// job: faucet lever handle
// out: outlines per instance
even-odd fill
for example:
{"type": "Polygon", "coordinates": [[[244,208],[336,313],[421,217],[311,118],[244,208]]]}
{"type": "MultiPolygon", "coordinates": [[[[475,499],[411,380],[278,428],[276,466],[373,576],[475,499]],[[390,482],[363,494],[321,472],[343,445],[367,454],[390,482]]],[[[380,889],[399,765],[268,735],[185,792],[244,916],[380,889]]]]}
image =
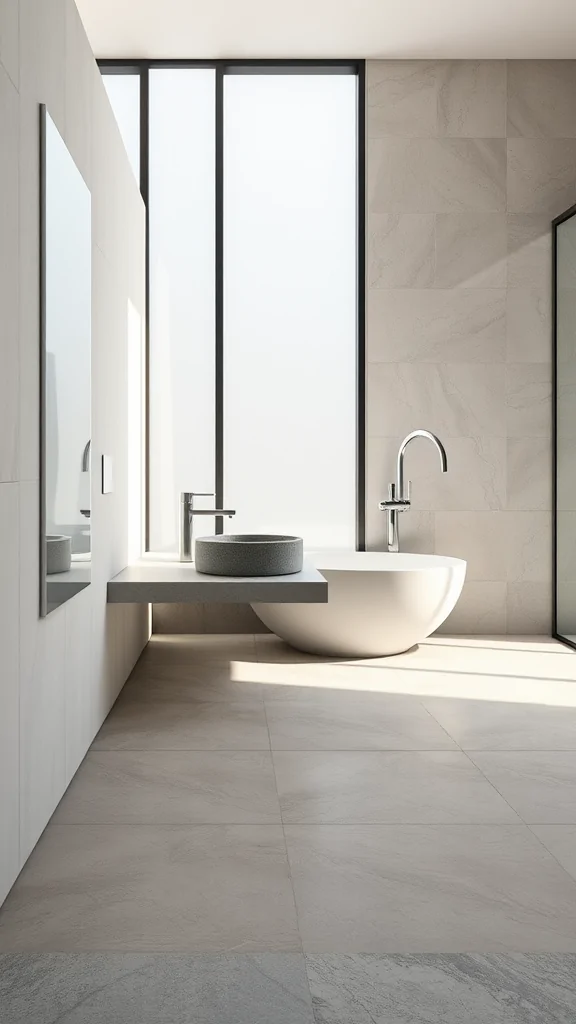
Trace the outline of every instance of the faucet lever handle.
{"type": "Polygon", "coordinates": [[[181,502],[188,505],[192,506],[194,501],[194,497],[215,497],[214,492],[181,492],[180,497],[181,502]]]}
{"type": "Polygon", "coordinates": [[[408,479],[405,493],[403,496],[404,500],[410,503],[412,499],[412,481],[408,479]]]}
{"type": "Polygon", "coordinates": [[[388,497],[390,501],[394,501],[396,497],[396,484],[391,482],[388,486],[388,497]]]}

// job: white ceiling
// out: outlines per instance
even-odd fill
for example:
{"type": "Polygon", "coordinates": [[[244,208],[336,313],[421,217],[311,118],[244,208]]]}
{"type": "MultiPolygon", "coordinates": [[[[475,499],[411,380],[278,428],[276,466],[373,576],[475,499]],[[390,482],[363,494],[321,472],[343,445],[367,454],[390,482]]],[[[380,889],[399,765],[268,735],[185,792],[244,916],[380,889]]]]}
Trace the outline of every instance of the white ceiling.
{"type": "Polygon", "coordinates": [[[576,0],[284,0],[283,4],[275,0],[76,0],[97,57],[266,58],[407,58],[441,57],[456,58],[576,58],[576,0]]]}

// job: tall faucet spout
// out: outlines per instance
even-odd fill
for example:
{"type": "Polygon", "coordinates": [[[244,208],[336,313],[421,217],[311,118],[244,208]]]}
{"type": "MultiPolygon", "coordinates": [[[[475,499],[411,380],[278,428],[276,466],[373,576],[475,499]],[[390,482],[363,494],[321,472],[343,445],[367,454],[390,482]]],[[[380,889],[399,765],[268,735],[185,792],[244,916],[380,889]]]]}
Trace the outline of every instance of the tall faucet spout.
{"type": "Polygon", "coordinates": [[[441,464],[441,469],[443,473],[447,472],[447,457],[445,449],[442,443],[438,437],[429,431],[421,429],[417,429],[409,434],[402,442],[399,449],[397,463],[397,490],[399,497],[409,499],[410,495],[405,492],[404,483],[404,459],[406,449],[410,442],[416,438],[421,437],[426,438],[434,444],[439,453],[441,464]]]}

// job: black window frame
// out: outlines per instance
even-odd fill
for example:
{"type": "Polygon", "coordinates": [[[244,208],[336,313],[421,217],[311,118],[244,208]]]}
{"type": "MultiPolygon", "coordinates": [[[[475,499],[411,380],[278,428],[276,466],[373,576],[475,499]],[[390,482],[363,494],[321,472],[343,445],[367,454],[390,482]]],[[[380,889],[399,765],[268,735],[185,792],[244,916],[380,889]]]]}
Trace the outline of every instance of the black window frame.
{"type": "MultiPolygon", "coordinates": [[[[150,378],[149,374],[150,330],[150,292],[149,201],[149,71],[160,69],[212,69],[216,72],[215,135],[215,394],[215,499],[218,507],[223,507],[224,451],[223,357],[224,353],[223,307],[224,301],[223,262],[223,136],[223,76],[231,74],[352,74],[358,78],[357,138],[357,250],[356,439],[356,550],[364,551],[366,543],[366,194],[366,143],[365,60],[239,59],[231,60],[143,59],[102,59],[97,62],[102,75],[126,74],[140,76],[140,189],[146,212],[145,311],[145,551],[149,551],[150,493],[149,455],[150,449],[150,378]]],[[[221,532],[224,526],[216,519],[216,531],[221,532]]]]}

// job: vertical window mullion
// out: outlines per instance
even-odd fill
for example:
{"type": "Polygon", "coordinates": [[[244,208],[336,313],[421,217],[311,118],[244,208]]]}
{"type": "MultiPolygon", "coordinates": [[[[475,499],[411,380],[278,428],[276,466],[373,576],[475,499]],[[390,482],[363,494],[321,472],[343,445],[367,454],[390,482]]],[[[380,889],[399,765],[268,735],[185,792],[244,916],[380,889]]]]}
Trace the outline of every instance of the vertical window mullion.
{"type": "MultiPolygon", "coordinates": [[[[220,63],[216,68],[215,91],[215,487],[216,507],[223,508],[224,498],[224,393],[223,377],[224,343],[224,282],[223,277],[224,265],[224,212],[223,208],[224,174],[224,68],[220,63]]],[[[223,533],[223,519],[216,519],[216,533],[223,533]]]]}

